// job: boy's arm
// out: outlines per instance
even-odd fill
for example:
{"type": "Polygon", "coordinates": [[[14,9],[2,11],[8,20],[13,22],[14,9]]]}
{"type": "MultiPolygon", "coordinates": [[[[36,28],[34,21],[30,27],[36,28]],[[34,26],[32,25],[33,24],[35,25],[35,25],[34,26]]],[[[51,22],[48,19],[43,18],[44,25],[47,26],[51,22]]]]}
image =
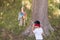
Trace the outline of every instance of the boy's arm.
{"type": "Polygon", "coordinates": [[[42,30],[42,35],[45,36],[43,29],[42,30]]]}
{"type": "Polygon", "coordinates": [[[34,31],[35,28],[33,23],[32,27],[32,31],[34,31]]]}
{"type": "Polygon", "coordinates": [[[46,35],[44,34],[44,30],[42,34],[45,38],[46,35]]]}
{"type": "Polygon", "coordinates": [[[34,25],[32,28],[32,32],[34,29],[34,25]]]}

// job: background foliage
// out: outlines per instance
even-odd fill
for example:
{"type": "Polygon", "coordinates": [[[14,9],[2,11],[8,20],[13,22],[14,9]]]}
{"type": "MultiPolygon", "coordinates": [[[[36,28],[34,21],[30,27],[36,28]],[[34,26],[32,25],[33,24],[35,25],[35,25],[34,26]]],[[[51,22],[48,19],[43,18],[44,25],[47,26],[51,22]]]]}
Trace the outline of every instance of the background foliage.
{"type": "MultiPolygon", "coordinates": [[[[31,8],[29,9],[29,7],[28,7],[30,5],[30,7],[32,2],[31,0],[28,0],[29,2],[28,4],[24,4],[24,7],[27,14],[28,15],[28,20],[26,21],[26,26],[22,26],[22,27],[18,26],[18,19],[17,19],[18,18],[18,14],[22,6],[22,0],[0,0],[0,40],[3,40],[5,37],[4,34],[8,33],[10,35],[12,34],[13,36],[17,36],[20,35],[21,32],[26,28],[27,25],[29,25],[29,23],[28,22],[30,21],[31,18],[31,8]],[[30,4],[29,3],[30,3],[30,4]]],[[[46,37],[45,40],[60,40],[59,36],[60,37],[60,0],[57,1],[57,0],[48,0],[48,18],[49,18],[49,20],[52,26],[55,30],[54,33],[51,33],[51,35],[49,36],[49,38],[46,37]]],[[[7,40],[10,40],[11,38],[9,36],[8,37],[6,37],[7,40]]],[[[33,38],[30,38],[30,37],[25,38],[28,40],[28,39],[33,40],[33,38]]],[[[26,0],[23,0],[23,1],[26,1],[26,0]]]]}

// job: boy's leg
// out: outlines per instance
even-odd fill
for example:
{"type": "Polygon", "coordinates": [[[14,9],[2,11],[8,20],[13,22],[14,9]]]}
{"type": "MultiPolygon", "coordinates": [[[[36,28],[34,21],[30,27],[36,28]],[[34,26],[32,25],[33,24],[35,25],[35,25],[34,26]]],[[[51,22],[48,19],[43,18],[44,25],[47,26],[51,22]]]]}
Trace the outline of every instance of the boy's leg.
{"type": "Polygon", "coordinates": [[[19,22],[19,26],[22,26],[22,17],[19,22]]]}
{"type": "Polygon", "coordinates": [[[24,27],[25,25],[25,18],[24,20],[24,27]]]}

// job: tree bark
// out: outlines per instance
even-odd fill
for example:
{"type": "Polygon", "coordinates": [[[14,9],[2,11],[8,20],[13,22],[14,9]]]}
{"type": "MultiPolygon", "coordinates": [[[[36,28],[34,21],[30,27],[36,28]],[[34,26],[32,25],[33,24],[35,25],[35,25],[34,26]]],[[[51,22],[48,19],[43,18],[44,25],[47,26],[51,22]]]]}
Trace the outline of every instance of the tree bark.
{"type": "Polygon", "coordinates": [[[33,21],[38,20],[41,22],[41,26],[42,26],[46,35],[49,35],[49,31],[54,31],[54,30],[51,26],[48,20],[48,0],[33,0],[32,4],[33,3],[32,7],[33,6],[32,10],[33,8],[32,13],[32,19],[33,21]]]}
{"type": "Polygon", "coordinates": [[[33,0],[32,3],[32,21],[31,22],[29,27],[25,30],[24,34],[29,34],[30,35],[31,34],[32,35],[31,29],[32,25],[31,27],[32,23],[33,20],[34,23],[35,20],[39,20],[41,23],[42,28],[44,29],[44,33],[47,35],[51,34],[48,32],[50,31],[54,31],[54,30],[51,26],[48,20],[48,0],[33,0]]]}

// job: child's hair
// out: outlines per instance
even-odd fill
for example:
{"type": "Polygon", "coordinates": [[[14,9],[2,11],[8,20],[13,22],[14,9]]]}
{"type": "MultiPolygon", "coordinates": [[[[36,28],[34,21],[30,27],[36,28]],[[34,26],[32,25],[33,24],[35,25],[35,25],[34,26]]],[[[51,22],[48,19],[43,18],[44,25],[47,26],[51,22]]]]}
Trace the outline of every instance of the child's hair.
{"type": "Polygon", "coordinates": [[[40,27],[40,20],[39,22],[38,20],[34,22],[34,26],[36,26],[40,27]]]}
{"type": "Polygon", "coordinates": [[[40,24],[40,21],[36,20],[38,21],[33,22],[36,24],[40,24]]]}

